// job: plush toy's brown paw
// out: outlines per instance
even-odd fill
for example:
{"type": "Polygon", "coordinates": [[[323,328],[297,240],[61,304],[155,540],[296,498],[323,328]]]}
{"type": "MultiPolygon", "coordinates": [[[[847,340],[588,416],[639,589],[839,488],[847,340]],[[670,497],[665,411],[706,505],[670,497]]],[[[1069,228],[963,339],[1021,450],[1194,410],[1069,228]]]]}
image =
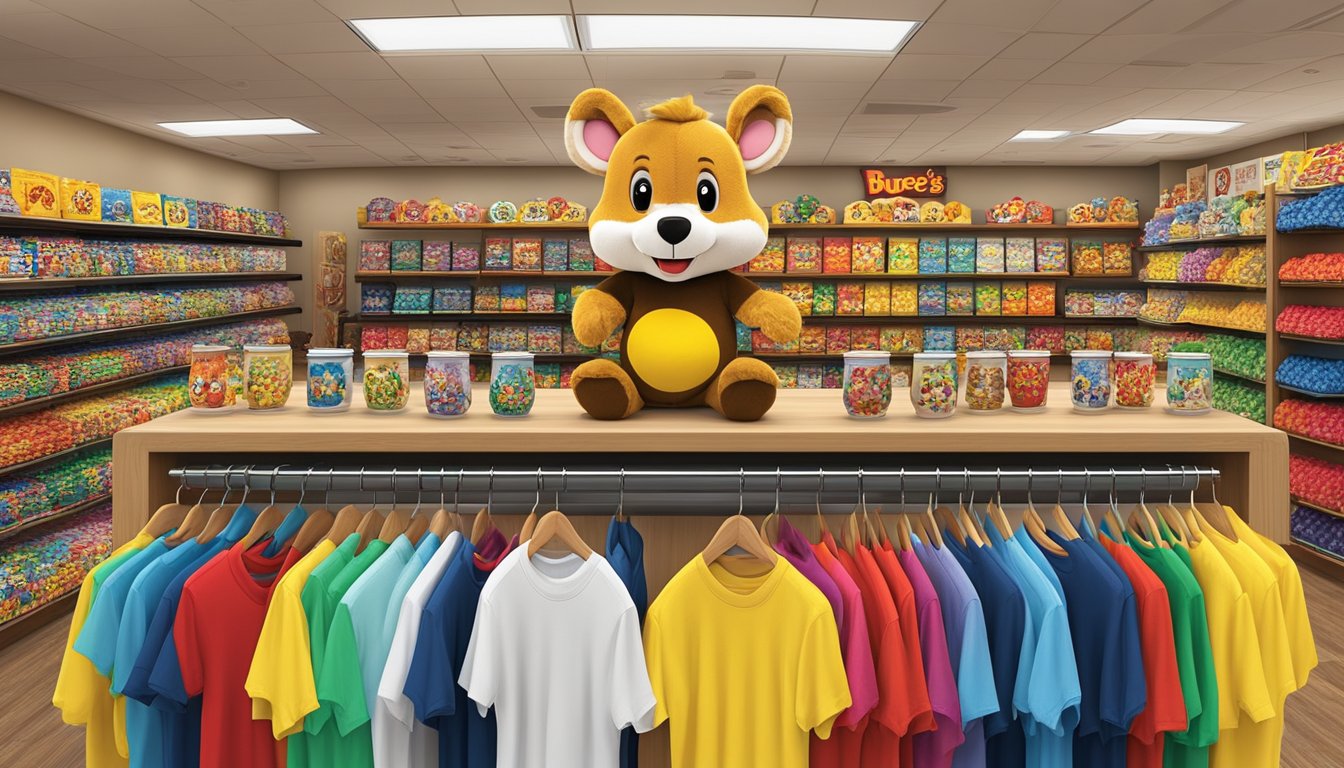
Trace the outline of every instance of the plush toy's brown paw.
{"type": "Polygon", "coordinates": [[[581,407],[593,417],[602,420],[619,420],[631,415],[643,407],[643,402],[628,374],[610,359],[589,360],[576,368],[571,378],[571,386],[581,407]]]}
{"type": "Polygon", "coordinates": [[[706,400],[708,405],[727,418],[736,421],[754,421],[759,419],[773,406],[779,381],[773,370],[765,363],[755,358],[737,358],[728,364],[709,388],[706,400]]]}

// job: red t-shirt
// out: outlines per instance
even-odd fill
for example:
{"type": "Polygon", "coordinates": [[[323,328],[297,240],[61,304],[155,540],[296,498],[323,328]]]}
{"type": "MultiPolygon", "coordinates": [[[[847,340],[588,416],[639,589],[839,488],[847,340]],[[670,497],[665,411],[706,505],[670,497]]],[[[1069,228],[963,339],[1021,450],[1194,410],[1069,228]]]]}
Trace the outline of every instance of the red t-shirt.
{"type": "MultiPolygon", "coordinates": [[[[847,661],[846,674],[865,674],[872,679],[870,691],[877,691],[873,654],[869,644],[867,623],[861,588],[835,556],[833,539],[827,533],[823,541],[812,545],[818,560],[829,572],[838,569],[837,585],[841,590],[844,603],[846,625],[853,621],[860,622],[862,626],[847,626],[853,634],[842,638],[842,643],[852,643],[848,650],[855,654],[867,654],[866,660],[856,660],[856,672],[851,672],[847,661]]],[[[829,738],[824,740],[817,737],[815,732],[811,734],[809,746],[809,765],[815,768],[851,768],[860,764],[863,737],[874,702],[870,702],[862,716],[857,718],[850,717],[843,727],[840,721],[850,714],[848,710],[838,718],[829,738]]]]}
{"type": "Polygon", "coordinates": [[[270,540],[244,551],[240,543],[207,563],[186,581],[174,622],[173,633],[187,695],[202,697],[200,768],[282,768],[281,751],[266,720],[252,720],[252,701],[244,686],[264,620],[272,586],[304,554],[290,547],[272,558],[262,555],[270,540]]]}
{"type": "Polygon", "coordinates": [[[1127,768],[1159,768],[1163,765],[1164,731],[1185,731],[1187,722],[1167,591],[1159,578],[1129,547],[1117,544],[1106,536],[1097,537],[1129,579],[1136,596],[1147,698],[1146,706],[1132,722],[1126,747],[1127,768]]]}
{"type": "Polygon", "coordinates": [[[905,649],[906,679],[911,681],[912,695],[916,709],[908,730],[900,739],[902,765],[914,765],[913,743],[915,734],[933,731],[937,728],[925,678],[923,655],[920,643],[918,616],[913,586],[900,564],[894,551],[886,548],[879,548],[871,551],[884,578],[895,603],[905,649]]]}

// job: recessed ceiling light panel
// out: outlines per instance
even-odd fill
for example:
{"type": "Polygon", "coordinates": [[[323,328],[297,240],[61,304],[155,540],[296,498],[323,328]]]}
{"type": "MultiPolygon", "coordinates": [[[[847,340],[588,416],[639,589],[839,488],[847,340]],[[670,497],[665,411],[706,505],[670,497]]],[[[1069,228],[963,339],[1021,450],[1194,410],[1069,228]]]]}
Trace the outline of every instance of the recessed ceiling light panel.
{"type": "Polygon", "coordinates": [[[577,19],[584,50],[775,50],[795,52],[836,52],[892,55],[896,53],[919,25],[913,21],[875,19],[773,16],[664,15],[579,15],[577,19]]]}
{"type": "Polygon", "coordinates": [[[1146,135],[1176,134],[1209,135],[1223,133],[1244,125],[1242,122],[1186,119],[1131,118],[1089,132],[1094,134],[1139,136],[1146,135]]]}
{"type": "Polygon", "coordinates": [[[488,51],[572,50],[577,48],[572,19],[566,15],[518,15],[514,16],[475,16],[357,19],[346,22],[375,50],[382,53],[488,51]]]}
{"type": "Polygon", "coordinates": [[[1066,130],[1038,130],[1030,129],[1021,131],[1008,141],[1044,141],[1058,139],[1068,136],[1070,132],[1066,130]]]}
{"type": "Polygon", "coordinates": [[[314,134],[318,132],[289,118],[271,118],[266,119],[213,120],[205,121],[170,122],[158,123],[159,127],[190,137],[211,137],[314,134]]]}

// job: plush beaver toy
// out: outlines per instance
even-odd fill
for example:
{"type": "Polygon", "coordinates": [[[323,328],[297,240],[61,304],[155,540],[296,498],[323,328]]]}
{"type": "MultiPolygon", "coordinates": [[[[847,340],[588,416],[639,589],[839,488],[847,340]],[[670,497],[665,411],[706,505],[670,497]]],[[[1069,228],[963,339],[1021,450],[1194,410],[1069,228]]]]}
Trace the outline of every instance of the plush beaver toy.
{"type": "Polygon", "coordinates": [[[581,168],[605,177],[602,195],[590,218],[590,238],[594,254],[621,271],[578,297],[572,318],[576,338],[585,345],[596,346],[624,325],[620,364],[600,358],[578,366],[570,382],[581,407],[598,419],[623,419],[646,407],[709,406],[731,420],[758,420],[774,403],[778,380],[770,366],[755,358],[737,358],[734,317],[778,342],[790,342],[801,333],[801,317],[795,305],[782,295],[761,290],[756,284],[729,270],[751,260],[767,242],[767,218],[750,195],[745,175],[766,170],[782,161],[791,137],[791,111],[785,95],[771,86],[751,86],[734,99],[722,128],[687,95],[649,108],[649,119],[639,124],[618,97],[603,89],[586,89],[571,105],[564,130],[569,157],[581,168]]]}

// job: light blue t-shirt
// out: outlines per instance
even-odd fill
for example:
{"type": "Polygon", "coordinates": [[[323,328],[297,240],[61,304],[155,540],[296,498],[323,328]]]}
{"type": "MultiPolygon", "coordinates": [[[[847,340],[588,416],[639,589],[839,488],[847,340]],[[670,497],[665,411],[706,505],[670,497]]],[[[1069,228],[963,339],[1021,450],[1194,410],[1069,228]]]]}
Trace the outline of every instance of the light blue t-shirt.
{"type": "Polygon", "coordinates": [[[986,764],[985,741],[982,718],[999,711],[984,614],[980,599],[970,580],[953,555],[945,548],[940,548],[915,540],[914,549],[940,599],[950,660],[956,676],[965,740],[955,751],[953,757],[953,768],[981,768],[986,764]]]}
{"type": "MultiPolygon", "coordinates": [[[[382,636],[386,639],[386,646],[382,648],[381,655],[385,659],[390,652],[391,644],[399,618],[401,605],[406,595],[415,581],[442,544],[440,538],[432,532],[426,532],[416,546],[415,551],[403,568],[389,596],[383,622],[382,636]]],[[[375,687],[375,698],[367,702],[370,712],[373,711],[376,700],[376,684],[375,687]]]]}
{"type": "Polygon", "coordinates": [[[74,644],[74,650],[90,660],[99,673],[113,679],[121,620],[131,587],[141,572],[157,559],[169,551],[164,535],[156,539],[139,552],[135,554],[105,580],[96,595],[85,622],[74,644]]]}
{"type": "Polygon", "coordinates": [[[1000,554],[1010,576],[1019,586],[1027,600],[1029,622],[1023,648],[1023,660],[1014,694],[1014,707],[1021,714],[1027,741],[1027,767],[1032,768],[1071,768],[1073,731],[1077,723],[1081,692],[1066,610],[1058,593],[1015,537],[1004,539],[994,525],[985,525],[986,530],[995,551],[1000,554]]]}

